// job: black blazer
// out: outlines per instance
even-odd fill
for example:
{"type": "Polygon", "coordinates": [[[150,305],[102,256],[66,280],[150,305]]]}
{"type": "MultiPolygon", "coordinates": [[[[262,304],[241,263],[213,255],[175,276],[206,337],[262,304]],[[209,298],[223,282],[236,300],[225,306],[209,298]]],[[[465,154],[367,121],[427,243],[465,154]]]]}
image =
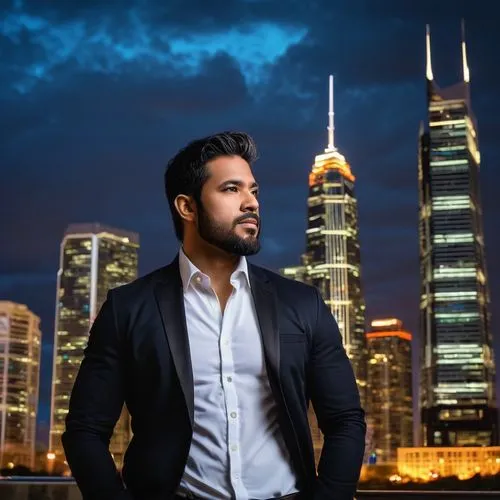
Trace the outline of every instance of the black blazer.
{"type": "MultiPolygon", "coordinates": [[[[174,495],[182,476],[189,452],[193,426],[194,388],[184,309],[182,285],[177,257],[171,264],[124,286],[111,290],[93,324],[84,356],[72,392],[62,440],[68,464],[85,500],[168,500],[174,495]],[[121,477],[117,472],[108,443],[125,402],[130,414],[133,436],[126,452],[121,477]]],[[[363,457],[366,426],[353,371],[344,349],[336,322],[316,289],[302,283],[284,278],[268,270],[249,264],[250,282],[261,332],[269,381],[278,407],[280,427],[298,479],[297,485],[306,500],[351,500],[355,492],[363,457]],[[310,399],[325,439],[317,475],[307,414],[310,399]]]]}

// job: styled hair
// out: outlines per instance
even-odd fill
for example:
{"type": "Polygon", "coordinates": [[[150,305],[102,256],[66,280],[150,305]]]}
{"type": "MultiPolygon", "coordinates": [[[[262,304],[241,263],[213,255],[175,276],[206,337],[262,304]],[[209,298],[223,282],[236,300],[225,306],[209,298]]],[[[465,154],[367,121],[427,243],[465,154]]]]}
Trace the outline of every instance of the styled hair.
{"type": "Polygon", "coordinates": [[[176,235],[179,241],[183,241],[183,224],[174,202],[177,196],[181,194],[193,197],[198,206],[201,206],[201,191],[209,176],[206,165],[209,161],[222,156],[239,156],[251,165],[257,158],[257,150],[254,140],[248,134],[240,132],[224,132],[192,141],[169,160],[164,176],[165,192],[169,205],[176,235]]]}

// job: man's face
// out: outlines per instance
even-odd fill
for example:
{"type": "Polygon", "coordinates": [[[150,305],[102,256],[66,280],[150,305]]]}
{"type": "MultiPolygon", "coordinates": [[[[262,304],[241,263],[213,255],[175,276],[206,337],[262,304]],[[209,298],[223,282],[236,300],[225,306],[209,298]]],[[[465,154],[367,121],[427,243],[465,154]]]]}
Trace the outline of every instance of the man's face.
{"type": "Polygon", "coordinates": [[[258,187],[248,163],[239,156],[223,156],[210,161],[206,166],[209,176],[202,189],[201,196],[201,204],[198,208],[198,215],[197,226],[199,234],[205,241],[231,254],[238,255],[254,255],[260,250],[260,218],[258,213],[259,205],[257,199],[258,187]]]}

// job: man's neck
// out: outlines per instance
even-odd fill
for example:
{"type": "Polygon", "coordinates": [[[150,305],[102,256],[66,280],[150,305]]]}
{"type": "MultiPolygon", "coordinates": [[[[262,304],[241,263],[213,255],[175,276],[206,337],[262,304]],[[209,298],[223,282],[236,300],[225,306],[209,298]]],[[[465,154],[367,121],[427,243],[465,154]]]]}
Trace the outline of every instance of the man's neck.
{"type": "Polygon", "coordinates": [[[194,248],[184,244],[182,248],[185,254],[188,258],[198,269],[209,277],[213,283],[229,282],[230,277],[238,265],[241,257],[229,254],[211,245],[204,248],[194,248]]]}

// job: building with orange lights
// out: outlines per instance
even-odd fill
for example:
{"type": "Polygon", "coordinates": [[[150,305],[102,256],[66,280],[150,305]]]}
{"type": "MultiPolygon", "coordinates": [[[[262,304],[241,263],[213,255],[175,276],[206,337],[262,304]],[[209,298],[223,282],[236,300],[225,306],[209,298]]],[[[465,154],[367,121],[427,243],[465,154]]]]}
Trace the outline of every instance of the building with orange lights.
{"type": "Polygon", "coordinates": [[[26,305],[16,303],[8,301],[0,301],[0,468],[7,467],[11,468],[20,465],[33,469],[35,465],[36,439],[36,417],[38,408],[41,343],[40,318],[28,309],[26,305]]]}
{"type": "Polygon", "coordinates": [[[422,348],[421,396],[422,444],[428,446],[492,446],[498,444],[498,420],[495,397],[495,368],[489,306],[490,302],[485,257],[482,210],[479,184],[480,154],[478,145],[477,124],[471,109],[469,72],[464,35],[462,34],[463,81],[446,88],[439,88],[434,79],[431,61],[430,32],[428,27],[426,37],[428,118],[426,126],[421,126],[419,145],[419,225],[421,284],[420,317],[422,348]]]}
{"type": "Polygon", "coordinates": [[[429,481],[440,477],[455,476],[462,480],[470,478],[475,475],[496,475],[500,473],[500,447],[429,447],[399,448],[397,455],[397,466],[399,475],[404,478],[416,480],[429,481]]]}
{"type": "MultiPolygon", "coordinates": [[[[91,325],[106,298],[108,290],[133,281],[137,276],[138,264],[139,236],[135,233],[112,228],[97,224],[74,224],[69,226],[61,243],[60,264],[57,280],[57,294],[54,347],[49,453],[55,453],[55,461],[59,466],[64,460],[64,452],[61,441],[61,436],[65,428],[65,418],[68,412],[70,394],[83,357],[83,352],[86,346],[91,325]]],[[[130,419],[125,406],[111,438],[110,448],[118,467],[121,466],[124,454],[131,438],[130,419]]]]}
{"type": "Polygon", "coordinates": [[[371,330],[366,334],[368,351],[367,390],[367,420],[371,431],[370,448],[367,452],[375,463],[395,463],[397,459],[397,448],[402,447],[408,447],[413,445],[413,431],[411,343],[412,339],[411,334],[403,329],[402,322],[395,318],[375,320],[371,322],[371,330]]]}
{"type": "MultiPolygon", "coordinates": [[[[302,257],[302,265],[282,269],[281,274],[310,284],[317,287],[337,322],[344,341],[344,346],[353,366],[361,396],[362,404],[365,408],[366,370],[365,306],[362,290],[357,200],[355,194],[355,179],[350,166],[344,155],[339,152],[334,143],[333,76],[329,78],[329,94],[330,102],[329,111],[328,144],[323,153],[317,155],[309,175],[308,218],[306,234],[306,249],[302,257]]],[[[320,436],[314,416],[311,413],[312,436],[320,436]]],[[[316,451],[320,449],[321,442],[319,437],[314,441],[316,451]]]]}

